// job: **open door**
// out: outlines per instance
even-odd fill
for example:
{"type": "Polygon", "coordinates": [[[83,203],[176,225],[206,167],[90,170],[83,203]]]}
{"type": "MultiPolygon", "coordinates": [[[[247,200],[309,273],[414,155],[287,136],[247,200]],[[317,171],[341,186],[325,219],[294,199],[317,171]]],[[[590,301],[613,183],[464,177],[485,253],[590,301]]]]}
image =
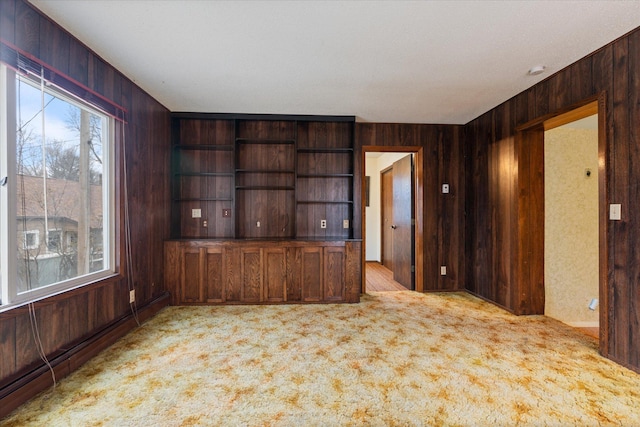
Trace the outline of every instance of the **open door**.
{"type": "Polygon", "coordinates": [[[381,171],[381,257],[382,265],[391,271],[394,271],[393,262],[393,239],[394,231],[392,227],[394,219],[393,218],[393,166],[381,171]]]}
{"type": "Polygon", "coordinates": [[[382,246],[382,264],[393,272],[394,279],[408,289],[413,290],[415,286],[414,281],[414,244],[413,239],[414,233],[412,220],[414,211],[413,200],[413,155],[408,155],[393,163],[393,165],[381,173],[381,186],[382,204],[381,208],[382,246]]]}
{"type": "Polygon", "coordinates": [[[408,289],[414,290],[413,257],[413,229],[412,218],[414,210],[413,205],[413,166],[412,155],[408,155],[393,164],[393,222],[392,226],[393,234],[393,266],[394,280],[400,283],[408,289]]]}

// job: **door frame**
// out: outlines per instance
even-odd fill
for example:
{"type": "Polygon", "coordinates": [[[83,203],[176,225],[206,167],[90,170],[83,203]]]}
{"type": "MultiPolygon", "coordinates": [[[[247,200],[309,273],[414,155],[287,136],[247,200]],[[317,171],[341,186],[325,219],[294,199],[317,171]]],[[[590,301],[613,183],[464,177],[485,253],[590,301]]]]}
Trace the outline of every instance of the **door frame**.
{"type": "MultiPolygon", "coordinates": [[[[423,168],[424,158],[423,147],[417,146],[378,146],[362,145],[361,164],[361,200],[365,200],[365,191],[364,178],[366,174],[366,153],[371,152],[376,152],[387,153],[392,152],[414,154],[414,216],[415,220],[414,235],[414,262],[415,270],[414,274],[415,292],[424,292],[424,255],[423,251],[424,245],[424,172],[423,168]]],[[[361,218],[363,242],[362,259],[362,287],[361,292],[366,294],[366,267],[365,262],[366,240],[366,230],[365,209],[364,203],[361,208],[361,218]]]]}
{"type": "Polygon", "coordinates": [[[515,137],[519,166],[518,178],[521,197],[519,203],[518,254],[517,295],[526,294],[532,296],[530,301],[516,301],[515,307],[522,307],[523,311],[515,314],[544,314],[544,183],[535,182],[540,172],[544,173],[544,131],[596,114],[598,122],[598,199],[599,221],[599,296],[600,300],[599,319],[599,351],[604,356],[608,356],[609,322],[609,293],[608,230],[611,225],[608,216],[608,203],[609,197],[607,184],[608,168],[607,153],[608,153],[606,93],[602,91],[599,95],[586,99],[579,103],[555,113],[544,116],[517,127],[515,137]],[[530,173],[523,173],[522,166],[530,173]]]}

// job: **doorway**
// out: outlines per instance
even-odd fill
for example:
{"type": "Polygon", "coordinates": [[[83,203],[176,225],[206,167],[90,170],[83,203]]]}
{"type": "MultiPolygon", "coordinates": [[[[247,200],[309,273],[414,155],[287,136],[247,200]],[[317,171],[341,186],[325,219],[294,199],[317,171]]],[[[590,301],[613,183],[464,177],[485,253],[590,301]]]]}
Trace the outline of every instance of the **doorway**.
{"type": "Polygon", "coordinates": [[[544,267],[545,305],[544,314],[596,337],[599,325],[598,312],[599,293],[598,232],[599,228],[598,209],[598,121],[596,114],[545,130],[544,137],[545,227],[544,267]]]}
{"type": "Polygon", "coordinates": [[[423,287],[421,265],[416,260],[417,248],[421,243],[422,187],[418,178],[421,174],[421,147],[363,147],[364,167],[363,221],[364,261],[363,294],[367,289],[372,291],[391,290],[411,290],[422,291],[423,287]]]}
{"type": "MultiPolygon", "coordinates": [[[[605,93],[601,93],[598,97],[594,97],[575,107],[559,112],[553,117],[546,116],[518,127],[516,135],[516,147],[518,159],[519,196],[519,210],[518,233],[519,246],[518,263],[518,294],[527,296],[528,300],[516,314],[544,314],[546,302],[545,265],[545,248],[554,242],[545,242],[545,132],[593,115],[597,118],[597,161],[590,167],[586,165],[581,166],[579,179],[585,180],[596,179],[592,184],[597,184],[597,225],[590,225],[591,229],[597,233],[597,239],[593,233],[589,239],[595,240],[598,246],[597,255],[597,292],[599,303],[594,299],[593,291],[583,300],[570,299],[569,303],[583,310],[597,307],[599,348],[602,355],[607,355],[608,341],[608,281],[607,230],[609,218],[609,211],[606,180],[607,171],[606,152],[607,154],[606,111],[605,93]]],[[[573,256],[578,257],[582,248],[573,246],[570,250],[574,252],[573,256]]],[[[564,228],[560,233],[569,233],[564,228]]]]}

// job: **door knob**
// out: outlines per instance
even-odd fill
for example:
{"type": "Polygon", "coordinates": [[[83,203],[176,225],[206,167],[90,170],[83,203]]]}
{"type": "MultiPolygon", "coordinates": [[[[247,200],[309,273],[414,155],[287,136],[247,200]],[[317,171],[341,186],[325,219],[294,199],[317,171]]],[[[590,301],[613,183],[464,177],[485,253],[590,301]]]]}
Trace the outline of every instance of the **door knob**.
{"type": "Polygon", "coordinates": [[[395,230],[396,228],[397,230],[397,226],[395,225],[391,225],[391,228],[395,230]]]}

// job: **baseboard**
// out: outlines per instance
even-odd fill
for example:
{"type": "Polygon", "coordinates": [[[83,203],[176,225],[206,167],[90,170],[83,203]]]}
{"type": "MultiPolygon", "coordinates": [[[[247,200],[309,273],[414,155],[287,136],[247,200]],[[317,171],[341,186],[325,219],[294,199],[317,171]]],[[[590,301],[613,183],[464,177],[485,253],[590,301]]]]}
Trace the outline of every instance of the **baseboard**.
{"type": "MultiPolygon", "coordinates": [[[[60,380],[76,370],[86,362],[111,345],[136,327],[136,321],[131,313],[99,331],[94,335],[72,347],[49,361],[55,372],[56,380],[60,380]]],[[[48,366],[42,365],[0,389],[0,419],[8,415],[15,409],[44,390],[54,385],[48,366]]],[[[152,317],[159,311],[170,304],[170,295],[167,291],[138,310],[138,318],[141,323],[152,317]]]]}
{"type": "Polygon", "coordinates": [[[599,321],[587,321],[583,322],[562,322],[572,327],[579,328],[595,328],[599,327],[599,321]]]}

